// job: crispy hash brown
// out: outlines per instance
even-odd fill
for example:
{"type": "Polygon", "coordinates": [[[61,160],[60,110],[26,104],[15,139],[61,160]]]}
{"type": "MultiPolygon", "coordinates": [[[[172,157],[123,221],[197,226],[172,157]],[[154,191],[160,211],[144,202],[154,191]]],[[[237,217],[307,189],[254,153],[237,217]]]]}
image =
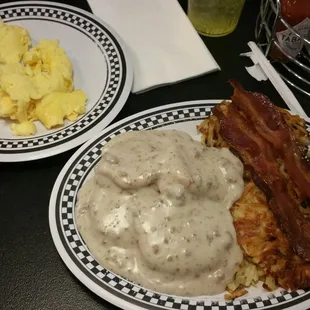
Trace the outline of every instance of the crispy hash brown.
{"type": "MultiPolygon", "coordinates": [[[[310,263],[297,255],[291,247],[288,239],[281,229],[273,213],[270,209],[265,195],[255,184],[252,179],[251,171],[245,167],[244,177],[245,183],[245,188],[242,197],[232,206],[231,211],[237,236],[238,242],[244,253],[244,260],[234,278],[232,282],[228,284],[227,288],[229,293],[224,297],[228,299],[235,298],[243,295],[248,292],[244,288],[254,284],[261,280],[264,282],[263,287],[268,290],[273,290],[280,286],[286,289],[310,288],[310,263]]],[[[228,143],[224,140],[220,134],[220,123],[218,119],[215,115],[209,115],[197,128],[201,134],[202,141],[206,146],[220,148],[229,147],[228,143]]],[[[305,121],[298,116],[292,115],[284,109],[277,108],[281,113],[285,121],[291,129],[302,148],[306,157],[310,140],[305,121]]],[[[291,181],[288,175],[282,160],[278,159],[279,170],[287,180],[291,197],[300,205],[302,210],[306,217],[309,209],[300,194],[298,189],[291,181]]],[[[224,100],[220,105],[223,110],[232,103],[224,100]]]]}

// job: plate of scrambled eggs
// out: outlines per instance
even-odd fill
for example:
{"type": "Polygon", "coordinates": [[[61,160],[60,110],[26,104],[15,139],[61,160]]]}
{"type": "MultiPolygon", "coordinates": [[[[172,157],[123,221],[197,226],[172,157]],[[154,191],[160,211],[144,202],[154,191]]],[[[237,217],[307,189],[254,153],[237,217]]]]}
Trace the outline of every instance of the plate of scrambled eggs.
{"type": "Polygon", "coordinates": [[[125,103],[132,85],[133,71],[123,44],[115,31],[91,14],[70,6],[49,2],[26,1],[0,5],[0,161],[4,162],[33,160],[51,156],[68,150],[81,144],[103,129],[114,119],[125,103]]]}

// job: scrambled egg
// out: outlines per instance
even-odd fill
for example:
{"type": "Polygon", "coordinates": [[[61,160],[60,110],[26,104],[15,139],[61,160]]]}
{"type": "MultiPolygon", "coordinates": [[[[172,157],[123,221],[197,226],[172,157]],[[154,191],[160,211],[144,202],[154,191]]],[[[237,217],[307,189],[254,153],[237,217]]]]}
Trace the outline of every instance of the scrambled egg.
{"type": "Polygon", "coordinates": [[[36,127],[33,121],[39,120],[49,129],[63,124],[65,119],[72,121],[76,120],[80,114],[85,113],[85,107],[87,99],[85,93],[81,90],[73,91],[73,72],[72,65],[65,52],[59,45],[58,40],[52,40],[42,39],[37,46],[29,49],[31,43],[28,32],[24,28],[3,24],[0,20],[0,117],[9,118],[17,123],[12,124],[11,128],[14,135],[32,135],[36,133],[36,127]]]}
{"type": "Polygon", "coordinates": [[[86,96],[81,90],[77,90],[70,93],[65,93],[57,92],[51,93],[45,96],[36,106],[34,113],[37,117],[47,128],[51,128],[63,124],[63,119],[65,118],[73,121],[77,119],[79,115],[85,113],[85,106],[86,96]]]}
{"type": "Polygon", "coordinates": [[[13,25],[9,26],[5,25],[0,19],[0,63],[16,63],[20,61],[23,55],[28,49],[31,44],[30,36],[27,30],[21,27],[13,25]]]}
{"type": "Polygon", "coordinates": [[[42,39],[36,47],[32,48],[23,55],[23,62],[27,69],[27,73],[30,77],[32,81],[36,86],[37,90],[41,97],[54,91],[63,92],[73,91],[73,84],[72,78],[73,72],[72,65],[65,52],[61,47],[60,49],[58,40],[50,40],[42,39]]]}
{"type": "Polygon", "coordinates": [[[30,135],[34,135],[37,131],[36,127],[33,122],[29,121],[26,121],[18,124],[14,123],[11,126],[12,131],[15,136],[21,136],[30,135]]]}

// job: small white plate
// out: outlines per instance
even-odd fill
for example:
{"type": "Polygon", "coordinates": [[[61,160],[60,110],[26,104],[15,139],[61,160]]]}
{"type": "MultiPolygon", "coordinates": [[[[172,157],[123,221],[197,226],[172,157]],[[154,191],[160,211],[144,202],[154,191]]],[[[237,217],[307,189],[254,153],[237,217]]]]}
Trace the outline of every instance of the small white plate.
{"type": "Polygon", "coordinates": [[[49,215],[50,230],[57,249],[62,259],[74,275],[91,290],[104,299],[117,306],[127,310],[150,309],[158,310],[162,309],[171,310],[179,309],[186,310],[232,310],[255,309],[294,309],[303,310],[310,307],[310,291],[299,290],[291,292],[280,289],[274,292],[270,293],[262,289],[261,286],[249,288],[249,294],[233,301],[224,301],[224,294],[212,296],[193,297],[171,296],[154,292],[129,281],[107,270],[94,259],[77,230],[75,219],[75,207],[77,194],[81,186],[90,175],[93,168],[100,160],[102,147],[112,138],[121,133],[133,130],[174,129],[182,130],[192,135],[197,141],[201,137],[197,134],[196,127],[210,112],[213,106],[221,101],[218,100],[208,101],[196,101],[180,103],[164,106],[142,112],[124,119],[109,127],[84,145],[75,153],[62,170],[56,181],[50,198],[49,215]]]}
{"type": "Polygon", "coordinates": [[[40,1],[26,1],[4,4],[0,5],[0,17],[5,23],[19,25],[26,28],[30,34],[33,45],[43,38],[52,39],[59,39],[60,45],[66,52],[73,65],[75,89],[82,89],[88,97],[87,112],[74,122],[66,121],[65,126],[54,130],[47,130],[41,123],[37,121],[38,133],[33,137],[14,137],[11,132],[9,120],[0,118],[0,161],[7,162],[32,160],[51,156],[68,150],[81,144],[92,137],[108,125],[117,115],[125,103],[131,90],[133,78],[133,70],[123,43],[114,30],[90,13],[70,6],[57,3],[40,1]]]}

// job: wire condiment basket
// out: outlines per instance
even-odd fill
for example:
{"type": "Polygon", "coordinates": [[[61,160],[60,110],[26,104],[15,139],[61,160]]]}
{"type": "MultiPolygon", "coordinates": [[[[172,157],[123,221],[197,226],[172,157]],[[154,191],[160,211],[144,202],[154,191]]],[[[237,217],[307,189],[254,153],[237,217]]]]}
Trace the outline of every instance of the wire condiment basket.
{"type": "Polygon", "coordinates": [[[310,97],[310,43],[309,39],[302,36],[281,16],[281,0],[261,0],[260,11],[259,13],[255,30],[255,36],[257,44],[268,58],[274,67],[283,79],[289,85],[306,95],[310,97]],[[302,49],[296,58],[290,55],[279,43],[276,38],[277,23],[282,23],[283,26],[291,32],[293,36],[294,36],[303,42],[303,47],[302,49]],[[270,52],[273,45],[286,56],[287,61],[276,61],[270,58],[270,52]]]}

